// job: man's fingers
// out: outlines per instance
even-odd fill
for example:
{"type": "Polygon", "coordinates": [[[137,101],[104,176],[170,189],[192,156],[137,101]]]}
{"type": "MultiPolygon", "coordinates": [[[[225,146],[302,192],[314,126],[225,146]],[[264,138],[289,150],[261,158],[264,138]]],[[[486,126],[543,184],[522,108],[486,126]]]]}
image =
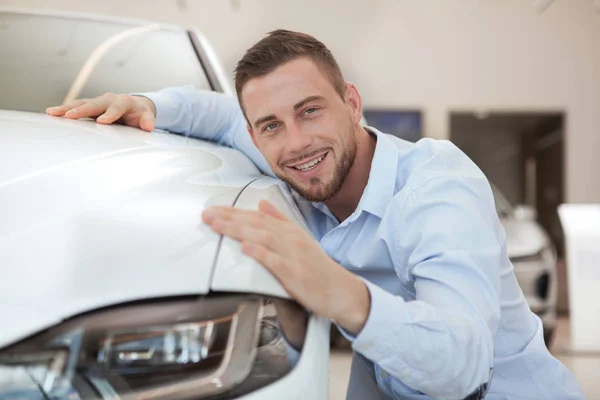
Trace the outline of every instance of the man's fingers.
{"type": "Polygon", "coordinates": [[[242,242],[242,250],[245,254],[254,259],[264,266],[266,268],[285,286],[285,282],[281,282],[281,274],[284,261],[283,257],[265,246],[260,244],[248,242],[242,242]]]}
{"type": "Polygon", "coordinates": [[[111,104],[105,112],[97,118],[97,122],[104,124],[110,124],[116,121],[124,115],[124,110],[122,104],[116,103],[115,104],[111,104]]]}
{"type": "Polygon", "coordinates": [[[221,219],[229,221],[234,221],[239,224],[246,224],[257,227],[268,225],[272,227],[280,225],[278,220],[272,219],[275,218],[265,213],[253,210],[239,209],[231,207],[223,207],[215,206],[204,211],[202,215],[204,222],[209,224],[216,219],[221,219]]]}
{"type": "Polygon", "coordinates": [[[250,242],[260,244],[270,249],[280,252],[285,246],[283,246],[280,234],[271,229],[263,229],[254,227],[252,224],[240,222],[240,220],[230,221],[222,219],[216,219],[211,225],[212,229],[218,233],[234,239],[240,242],[250,242]]]}
{"type": "Polygon", "coordinates": [[[300,299],[297,298],[297,293],[294,289],[295,283],[295,276],[293,268],[288,263],[287,265],[284,257],[265,246],[259,244],[247,242],[242,242],[242,249],[243,253],[254,259],[267,269],[283,287],[289,295],[301,304],[305,306],[300,299]]]}
{"type": "Polygon", "coordinates": [[[88,100],[85,99],[79,99],[81,100],[76,100],[67,104],[66,104],[59,106],[50,107],[46,109],[46,114],[53,116],[62,116],[68,111],[83,104],[88,100]]]}
{"type": "Polygon", "coordinates": [[[288,221],[288,218],[282,213],[273,206],[269,201],[265,200],[261,200],[259,203],[259,210],[273,217],[283,221],[288,221]]]}
{"type": "Polygon", "coordinates": [[[146,111],[141,115],[140,120],[140,127],[145,131],[150,132],[154,130],[155,124],[155,118],[151,111],[146,111]]]}
{"type": "Polygon", "coordinates": [[[70,110],[64,114],[65,117],[73,119],[76,119],[88,117],[94,117],[98,116],[102,114],[106,111],[107,107],[106,103],[97,101],[96,101],[83,104],[70,110]]]}

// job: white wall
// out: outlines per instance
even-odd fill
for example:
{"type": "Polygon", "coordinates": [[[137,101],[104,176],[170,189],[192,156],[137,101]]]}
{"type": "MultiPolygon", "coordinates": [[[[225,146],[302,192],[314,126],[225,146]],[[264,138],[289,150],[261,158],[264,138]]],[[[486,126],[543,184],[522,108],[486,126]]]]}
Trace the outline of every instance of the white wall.
{"type": "Polygon", "coordinates": [[[280,27],[308,32],[323,40],[334,52],[348,79],[357,84],[367,105],[374,106],[420,108],[424,110],[426,135],[438,138],[449,138],[448,111],[487,108],[498,110],[563,110],[567,112],[566,185],[567,202],[600,202],[600,159],[597,155],[600,150],[600,13],[594,11],[591,0],[557,0],[544,14],[538,14],[529,0],[307,0],[302,2],[281,0],[183,0],[161,1],[120,0],[89,1],[77,0],[0,0],[1,5],[90,12],[171,22],[200,28],[213,43],[229,72],[246,49],[270,30],[280,27]]]}

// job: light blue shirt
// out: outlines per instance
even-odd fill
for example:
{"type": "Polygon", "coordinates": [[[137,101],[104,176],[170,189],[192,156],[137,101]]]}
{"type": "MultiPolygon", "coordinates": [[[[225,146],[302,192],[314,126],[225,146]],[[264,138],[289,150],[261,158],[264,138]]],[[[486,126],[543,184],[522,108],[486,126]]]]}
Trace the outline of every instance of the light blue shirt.
{"type": "MultiPolygon", "coordinates": [[[[354,213],[340,223],[323,203],[311,203],[295,195],[297,203],[315,237],[329,256],[365,280],[371,295],[371,309],[365,326],[356,337],[350,337],[355,354],[347,399],[463,399],[489,380],[493,368],[493,377],[486,400],[515,399],[554,400],[585,399],[573,375],[550,354],[544,343],[541,321],[530,309],[519,287],[506,251],[505,233],[498,218],[490,186],[486,178],[470,159],[449,142],[424,139],[414,144],[369,128],[377,139],[368,184],[354,213]]],[[[267,163],[253,144],[246,130],[246,124],[236,99],[215,93],[194,91],[190,86],[146,94],[157,106],[157,128],[211,140],[239,149],[252,159],[265,173],[272,174],[267,163]]]]}

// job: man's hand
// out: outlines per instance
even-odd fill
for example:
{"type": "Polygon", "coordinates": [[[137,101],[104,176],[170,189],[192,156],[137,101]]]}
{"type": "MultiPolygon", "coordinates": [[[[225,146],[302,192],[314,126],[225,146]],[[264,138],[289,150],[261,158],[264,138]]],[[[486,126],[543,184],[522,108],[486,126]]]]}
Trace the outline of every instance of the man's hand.
{"type": "Polygon", "coordinates": [[[330,258],[309,234],[291,222],[272,205],[266,201],[260,201],[258,211],[243,210],[224,207],[212,207],[203,212],[203,220],[218,233],[231,237],[241,242],[243,252],[258,261],[274,275],[293,298],[306,308],[326,317],[334,320],[350,333],[358,334],[366,322],[370,308],[370,295],[364,282],[330,258]]]}
{"type": "Polygon", "coordinates": [[[53,116],[64,116],[71,119],[76,119],[88,117],[92,118],[96,118],[96,122],[103,124],[121,123],[130,126],[142,129],[149,132],[153,130],[155,125],[156,110],[154,104],[148,99],[144,97],[121,94],[116,94],[108,93],[92,99],[79,99],[67,104],[46,109],[47,114],[53,116]]]}

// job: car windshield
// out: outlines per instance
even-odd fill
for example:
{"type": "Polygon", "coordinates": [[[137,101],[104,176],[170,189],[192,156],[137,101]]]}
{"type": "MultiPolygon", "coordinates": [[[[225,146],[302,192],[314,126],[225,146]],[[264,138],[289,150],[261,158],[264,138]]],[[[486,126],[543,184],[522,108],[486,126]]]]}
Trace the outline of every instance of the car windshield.
{"type": "Polygon", "coordinates": [[[491,186],[496,206],[497,212],[500,218],[508,218],[512,216],[514,209],[512,205],[500,191],[496,186],[492,184],[491,186]]]}
{"type": "Polygon", "coordinates": [[[198,89],[210,89],[210,84],[190,38],[185,30],[149,24],[42,15],[0,11],[0,109],[41,112],[50,106],[62,104],[65,100],[94,97],[107,92],[126,93],[152,91],[171,86],[193,85],[198,89]]]}

